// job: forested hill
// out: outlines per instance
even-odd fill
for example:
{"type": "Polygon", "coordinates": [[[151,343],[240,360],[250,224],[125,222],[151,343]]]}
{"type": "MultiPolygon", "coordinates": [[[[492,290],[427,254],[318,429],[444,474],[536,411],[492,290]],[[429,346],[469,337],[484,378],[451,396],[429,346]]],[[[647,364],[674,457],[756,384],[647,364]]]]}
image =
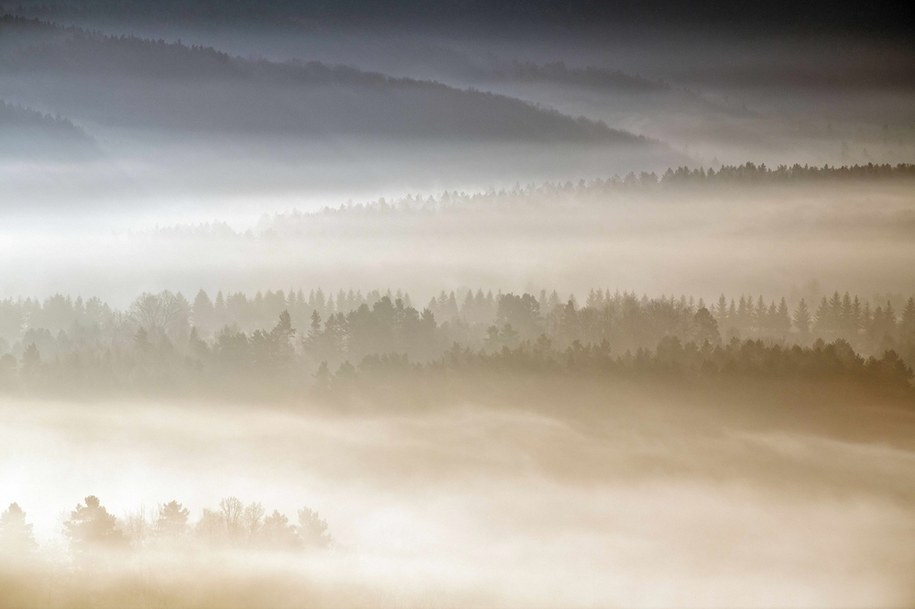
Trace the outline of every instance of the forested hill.
{"type": "Polygon", "coordinates": [[[0,158],[12,156],[17,158],[37,156],[65,156],[76,153],[88,154],[96,150],[94,140],[84,131],[65,118],[50,115],[28,108],[8,103],[0,98],[0,158]]]}
{"type": "MultiPolygon", "coordinates": [[[[740,165],[725,165],[718,168],[692,168],[684,166],[668,169],[661,173],[643,172],[586,181],[557,183],[553,182],[473,193],[453,191],[426,197],[411,195],[391,200],[382,198],[370,202],[345,204],[338,207],[326,207],[316,212],[306,213],[296,210],[262,218],[260,230],[283,231],[317,215],[366,214],[388,214],[394,212],[437,212],[447,210],[485,210],[490,211],[528,209],[534,210],[559,209],[573,205],[603,206],[613,194],[682,192],[684,188],[701,189],[705,192],[724,191],[737,185],[751,186],[755,188],[774,187],[832,186],[840,189],[843,185],[885,183],[911,184],[915,179],[915,164],[876,164],[837,166],[782,165],[774,167],[748,162],[740,165]]],[[[226,225],[218,224],[194,227],[174,227],[161,230],[171,234],[218,232],[225,235],[233,233],[226,225]]]]}
{"type": "Polygon", "coordinates": [[[26,128],[44,130],[50,132],[65,133],[77,137],[85,137],[85,133],[70,121],[59,116],[53,116],[28,108],[8,103],[0,99],[0,129],[26,128]]]}
{"type": "Polygon", "coordinates": [[[103,36],[75,28],[64,28],[41,22],[8,16],[0,18],[0,83],[20,100],[53,108],[63,114],[117,126],[298,134],[365,135],[414,138],[437,137],[517,141],[582,142],[646,147],[652,143],[633,134],[611,128],[601,122],[572,117],[506,96],[454,88],[436,82],[393,78],[352,68],[312,63],[284,63],[238,58],[211,48],[128,37],[103,36]]]}

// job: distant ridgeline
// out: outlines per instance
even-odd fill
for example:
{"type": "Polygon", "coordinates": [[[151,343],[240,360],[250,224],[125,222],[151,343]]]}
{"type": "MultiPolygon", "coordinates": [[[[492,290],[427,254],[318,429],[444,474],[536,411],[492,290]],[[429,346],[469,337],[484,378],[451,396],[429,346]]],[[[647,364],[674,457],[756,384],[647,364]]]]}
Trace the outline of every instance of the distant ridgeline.
{"type": "Polygon", "coordinates": [[[69,120],[60,116],[47,114],[24,106],[11,104],[0,99],[0,157],[42,156],[66,156],[76,153],[86,153],[95,150],[95,142],[88,134],[69,120]]]}
{"type": "Polygon", "coordinates": [[[0,99],[0,129],[7,129],[20,127],[25,128],[41,128],[56,131],[62,131],[77,135],[83,133],[73,123],[58,116],[53,116],[17,105],[9,104],[0,99]]]}
{"type": "MultiPolygon", "coordinates": [[[[546,203],[553,201],[557,195],[599,195],[611,192],[643,192],[660,191],[688,186],[711,187],[734,185],[791,185],[841,183],[872,181],[915,180],[915,164],[874,164],[839,166],[780,165],[774,168],[748,162],[741,165],[723,165],[719,169],[691,168],[684,166],[668,169],[660,174],[653,172],[631,172],[623,176],[616,175],[605,179],[555,182],[480,193],[446,192],[437,197],[425,197],[409,196],[394,200],[379,199],[373,202],[343,205],[337,208],[326,207],[321,213],[333,213],[359,211],[434,210],[458,207],[494,208],[502,201],[516,201],[526,199],[546,203]]],[[[275,225],[309,214],[294,212],[275,216],[275,225]]]]}
{"type": "Polygon", "coordinates": [[[307,229],[309,221],[318,217],[336,216],[385,215],[400,212],[429,212],[470,210],[495,211],[507,209],[515,212],[519,206],[540,209],[561,209],[568,201],[575,204],[606,203],[605,195],[632,193],[682,193],[684,188],[713,189],[737,185],[763,187],[845,184],[906,183],[915,179],[915,164],[875,164],[840,166],[781,165],[773,168],[748,162],[741,165],[726,165],[716,169],[680,167],[668,169],[660,174],[653,172],[629,173],[624,176],[615,175],[606,179],[554,182],[481,192],[448,191],[436,196],[409,195],[396,199],[381,198],[370,202],[342,204],[336,207],[327,206],[317,211],[296,210],[264,216],[256,228],[240,231],[222,222],[167,226],[156,229],[154,234],[172,237],[202,237],[258,239],[265,235],[296,235],[300,229],[307,229]]]}
{"type": "Polygon", "coordinates": [[[141,295],[126,312],[116,311],[99,300],[55,296],[44,300],[0,300],[0,386],[9,391],[142,391],[180,394],[186,391],[236,391],[239,386],[280,393],[343,383],[364,375],[424,375],[447,369],[534,371],[605,376],[652,374],[722,377],[736,375],[806,379],[835,378],[908,391],[915,357],[915,299],[898,297],[875,304],[856,296],[835,294],[815,303],[722,297],[712,307],[685,297],[650,297],[592,289],[584,304],[543,291],[538,295],[471,291],[443,293],[419,311],[405,293],[344,291],[327,297],[320,289],[309,293],[269,291],[250,298],[241,293],[209,295],[201,290],[192,301],[171,292],[141,295]]]}
{"type": "Polygon", "coordinates": [[[82,29],[0,14],[0,77],[17,91],[17,100],[50,108],[64,115],[112,127],[153,128],[183,135],[189,131],[279,135],[304,134],[407,137],[448,137],[462,139],[600,143],[642,148],[654,148],[658,142],[610,127],[600,121],[571,116],[504,95],[453,87],[432,81],[393,77],[346,66],[329,65],[318,62],[252,60],[228,54],[210,47],[129,36],[108,36],[82,29]]]}

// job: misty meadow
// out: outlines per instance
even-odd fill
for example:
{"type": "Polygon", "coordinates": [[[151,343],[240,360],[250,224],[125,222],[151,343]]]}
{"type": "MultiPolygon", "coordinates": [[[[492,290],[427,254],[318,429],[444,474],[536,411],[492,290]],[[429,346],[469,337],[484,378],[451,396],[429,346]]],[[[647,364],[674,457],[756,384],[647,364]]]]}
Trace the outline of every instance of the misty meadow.
{"type": "Polygon", "coordinates": [[[905,3],[570,2],[241,0],[0,0],[0,609],[259,608],[907,607],[915,604],[915,64],[905,3]]]}

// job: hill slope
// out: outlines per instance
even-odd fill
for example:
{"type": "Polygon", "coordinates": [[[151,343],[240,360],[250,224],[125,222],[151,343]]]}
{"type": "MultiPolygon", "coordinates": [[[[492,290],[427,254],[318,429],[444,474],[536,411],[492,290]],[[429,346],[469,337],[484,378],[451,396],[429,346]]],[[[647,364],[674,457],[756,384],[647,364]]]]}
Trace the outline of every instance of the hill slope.
{"type": "Polygon", "coordinates": [[[8,103],[0,98],[0,158],[47,157],[67,157],[77,154],[87,154],[95,151],[95,141],[81,129],[67,119],[42,113],[32,109],[8,103]]]}
{"type": "Polygon", "coordinates": [[[358,135],[414,138],[441,137],[491,140],[606,143],[644,146],[650,142],[628,132],[612,129],[600,122],[568,116],[506,96],[455,88],[428,81],[393,78],[352,68],[315,63],[282,63],[238,58],[211,48],[128,37],[113,37],[12,17],[0,18],[0,83],[18,99],[50,107],[69,116],[117,126],[320,135],[358,135]]]}

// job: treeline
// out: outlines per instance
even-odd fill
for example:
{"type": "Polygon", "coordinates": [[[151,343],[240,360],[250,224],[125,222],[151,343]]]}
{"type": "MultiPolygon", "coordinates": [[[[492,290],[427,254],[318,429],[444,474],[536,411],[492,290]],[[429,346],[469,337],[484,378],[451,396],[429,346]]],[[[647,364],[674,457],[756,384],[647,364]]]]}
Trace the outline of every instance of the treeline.
{"type": "MultiPolygon", "coordinates": [[[[435,211],[464,208],[495,209],[514,206],[523,203],[533,207],[554,207],[566,200],[580,202],[595,199],[605,202],[604,195],[615,193],[660,191],[692,185],[701,186],[808,184],[839,183],[866,180],[906,180],[915,178],[915,164],[860,164],[839,166],[781,165],[774,168],[765,165],[748,162],[741,165],[724,165],[719,168],[692,168],[684,166],[668,169],[662,173],[651,172],[629,173],[623,176],[617,175],[604,179],[571,181],[534,185],[476,193],[450,191],[435,197],[408,196],[391,201],[383,198],[372,202],[342,205],[337,208],[326,207],[322,213],[416,211],[435,211]]],[[[308,215],[299,212],[276,215],[272,224],[277,230],[286,222],[294,221],[308,215]]]]}
{"type": "Polygon", "coordinates": [[[345,379],[363,370],[435,368],[457,352],[495,365],[504,360],[529,362],[532,352],[555,368],[579,367],[585,372],[638,374],[666,368],[672,345],[682,345],[684,356],[678,367],[688,371],[721,375],[748,371],[742,359],[747,350],[766,349],[766,366],[751,369],[754,374],[772,370],[801,378],[823,369],[834,375],[904,386],[908,383],[908,364],[915,362],[915,298],[909,298],[900,316],[890,302],[874,307],[856,296],[833,294],[812,310],[802,298],[791,310],[785,301],[723,297],[711,308],[687,298],[651,298],[593,289],[582,307],[573,297],[562,303],[556,294],[496,294],[477,292],[443,293],[420,312],[404,294],[394,298],[378,293],[341,292],[333,299],[316,290],[308,295],[273,292],[250,299],[238,294],[212,302],[202,290],[192,302],[169,292],[141,295],[126,312],[114,311],[95,298],[84,303],[57,296],[42,303],[5,301],[0,311],[27,310],[19,335],[0,359],[0,387],[8,391],[57,391],[236,392],[243,388],[287,394],[330,384],[332,378],[345,379]],[[244,329],[237,322],[252,323],[256,315],[277,312],[273,322],[264,328],[244,329]],[[828,357],[837,349],[851,368],[836,368],[828,357]],[[612,365],[597,365],[588,358],[593,354],[612,359],[612,365]],[[569,354],[577,354],[566,367],[555,365],[569,354]],[[62,327],[68,315],[77,316],[68,329],[62,327]],[[56,331],[37,324],[56,321],[56,331]]]}
{"type": "Polygon", "coordinates": [[[63,133],[74,137],[87,138],[86,134],[69,120],[58,115],[51,115],[16,104],[11,104],[0,99],[0,128],[6,129],[27,127],[63,133]]]}
{"type": "MultiPolygon", "coordinates": [[[[92,562],[100,552],[136,550],[149,547],[175,548],[176,544],[194,544],[252,550],[307,550],[329,548],[332,543],[327,524],[318,513],[306,506],[297,511],[295,523],[275,509],[269,515],[261,503],[255,502],[246,504],[235,497],[222,498],[217,507],[203,510],[196,521],[191,521],[189,509],[174,500],[159,506],[150,517],[141,510],[119,519],[109,512],[96,496],[88,496],[68,514],[61,531],[74,561],[80,563],[92,562]]],[[[12,503],[0,516],[0,559],[26,560],[39,549],[25,513],[17,503],[12,503]]]]}
{"type": "Polygon", "coordinates": [[[505,347],[497,351],[473,351],[456,345],[441,358],[423,365],[408,365],[406,358],[372,356],[364,359],[358,367],[341,369],[334,376],[318,377],[321,383],[357,382],[362,378],[370,380],[381,371],[388,374],[392,371],[431,377],[458,372],[479,372],[486,373],[521,372],[554,373],[572,376],[586,375],[622,378],[702,378],[708,380],[718,377],[798,380],[803,381],[833,380],[869,384],[885,390],[910,393],[913,370],[893,351],[887,351],[878,357],[862,357],[843,339],[828,344],[819,339],[811,346],[773,344],[760,340],[732,340],[725,344],[686,342],[672,336],[663,338],[654,350],[643,349],[618,355],[607,342],[584,344],[577,341],[565,349],[556,349],[546,337],[534,342],[526,341],[514,349],[505,347]]]}
{"type": "Polygon", "coordinates": [[[582,68],[570,67],[561,61],[543,64],[525,61],[500,62],[494,59],[489,71],[481,70],[479,76],[499,80],[530,82],[550,82],[617,92],[642,93],[651,93],[671,90],[671,86],[664,82],[652,80],[618,70],[611,70],[590,66],[582,68]]]}
{"type": "Polygon", "coordinates": [[[592,288],[580,305],[574,294],[562,299],[555,290],[520,294],[475,290],[442,291],[422,307],[414,305],[410,295],[400,290],[338,290],[335,294],[318,289],[258,292],[251,297],[241,292],[198,292],[191,302],[180,293],[143,294],[125,311],[116,310],[99,299],[57,295],[44,299],[0,299],[0,354],[7,353],[19,358],[32,343],[48,358],[90,346],[115,346],[133,342],[142,328],[152,339],[159,335],[176,344],[185,344],[193,330],[198,339],[211,340],[227,334],[249,333],[274,327],[281,313],[288,312],[290,325],[298,330],[299,347],[309,347],[317,360],[353,359],[375,352],[404,352],[421,359],[439,354],[455,342],[471,347],[501,348],[544,335],[562,348],[577,340],[583,343],[608,341],[619,351],[652,348],[666,335],[697,342],[749,338],[810,344],[814,339],[843,339],[864,353],[904,348],[915,332],[915,299],[900,295],[881,297],[875,302],[856,295],[835,293],[816,302],[746,296],[728,298],[723,295],[711,304],[689,297],[652,297],[592,288]]]}
{"type": "Polygon", "coordinates": [[[347,202],[335,207],[328,206],[316,211],[295,210],[262,216],[256,227],[238,230],[223,222],[167,226],[145,234],[173,238],[216,238],[222,241],[235,239],[243,241],[256,240],[268,241],[278,237],[303,238],[327,230],[317,221],[345,217],[369,218],[419,215],[459,214],[465,212],[493,213],[536,212],[542,211],[560,213],[582,208],[598,210],[615,204],[617,196],[646,195],[646,201],[655,195],[669,194],[673,204],[684,186],[715,189],[731,186],[766,186],[841,185],[870,181],[895,182],[915,179],[915,164],[876,164],[837,166],[782,165],[773,168],[748,162],[742,165],[726,166],[715,169],[681,167],[668,169],[662,173],[646,172],[617,175],[604,179],[541,183],[482,192],[447,191],[437,195],[408,195],[394,199],[381,198],[366,202],[347,202]]]}
{"type": "Polygon", "coordinates": [[[65,158],[75,155],[83,157],[92,155],[98,151],[95,140],[79,127],[66,118],[56,115],[47,114],[18,104],[12,104],[0,99],[0,161],[42,158],[65,158]]]}

